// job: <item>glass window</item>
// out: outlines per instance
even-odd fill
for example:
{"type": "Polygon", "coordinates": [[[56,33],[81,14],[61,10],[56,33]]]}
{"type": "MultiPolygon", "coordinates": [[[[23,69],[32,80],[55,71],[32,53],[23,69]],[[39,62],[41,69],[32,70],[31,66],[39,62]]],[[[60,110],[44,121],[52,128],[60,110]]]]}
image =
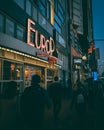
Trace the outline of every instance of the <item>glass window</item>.
{"type": "Polygon", "coordinates": [[[45,88],[44,84],[45,86],[45,75],[44,77],[45,73],[43,68],[41,68],[34,66],[29,65],[25,65],[25,70],[23,71],[25,72],[24,75],[25,84],[24,82],[25,87],[31,86],[31,79],[32,75],[37,74],[41,77],[41,86],[45,88]]]}
{"type": "Polygon", "coordinates": [[[37,10],[33,5],[33,18],[36,22],[37,20],[37,10]]]}
{"type": "Polygon", "coordinates": [[[16,2],[18,6],[19,5],[23,10],[24,8],[24,0],[14,0],[15,4],[16,2]]]}
{"type": "Polygon", "coordinates": [[[44,5],[46,5],[46,0],[41,0],[44,5]]]}
{"type": "Polygon", "coordinates": [[[37,4],[39,8],[39,9],[44,16],[46,16],[46,9],[39,0],[38,2],[37,0],[37,4]]]}
{"type": "Polygon", "coordinates": [[[51,20],[50,19],[50,2],[48,0],[47,5],[47,19],[51,20]]]}
{"type": "Polygon", "coordinates": [[[60,26],[55,22],[54,21],[54,26],[57,31],[61,34],[62,31],[60,26]]]}
{"type": "Polygon", "coordinates": [[[35,43],[35,33],[31,31],[30,40],[32,43],[35,43]]]}
{"type": "Polygon", "coordinates": [[[58,24],[61,26],[61,21],[58,17],[56,13],[55,13],[54,17],[58,24]]]}
{"type": "Polygon", "coordinates": [[[62,23],[64,22],[64,16],[59,12],[58,11],[58,15],[62,23]]]}
{"type": "Polygon", "coordinates": [[[26,13],[30,15],[31,17],[31,2],[28,0],[26,0],[26,13]]]}
{"type": "Polygon", "coordinates": [[[18,26],[17,27],[17,39],[24,41],[24,29],[22,27],[18,26]]]}
{"type": "Polygon", "coordinates": [[[3,64],[3,80],[23,80],[23,68],[21,64],[15,63],[8,61],[4,61],[3,64]]]}
{"type": "Polygon", "coordinates": [[[11,36],[14,36],[14,24],[10,19],[6,19],[6,33],[11,36]]]}
{"type": "Polygon", "coordinates": [[[58,7],[57,9],[58,4],[58,0],[54,0],[54,6],[57,13],[57,11],[58,7]]]}
{"type": "Polygon", "coordinates": [[[3,32],[4,30],[4,16],[0,14],[0,32],[3,32]]]}
{"type": "Polygon", "coordinates": [[[64,12],[63,9],[59,3],[58,4],[58,9],[61,13],[63,16],[64,12]]]}
{"type": "Polygon", "coordinates": [[[54,79],[54,70],[48,69],[47,70],[47,89],[53,81],[54,79]]]}

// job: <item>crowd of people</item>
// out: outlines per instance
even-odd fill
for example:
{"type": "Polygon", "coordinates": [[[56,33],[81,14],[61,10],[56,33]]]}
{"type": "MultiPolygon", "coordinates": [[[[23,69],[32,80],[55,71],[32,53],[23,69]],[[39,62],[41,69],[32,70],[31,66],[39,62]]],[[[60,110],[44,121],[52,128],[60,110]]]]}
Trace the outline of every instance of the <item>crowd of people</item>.
{"type": "Polygon", "coordinates": [[[0,129],[3,130],[42,130],[43,123],[44,119],[44,113],[46,106],[49,110],[53,105],[53,115],[55,119],[57,118],[60,110],[61,109],[62,87],[57,76],[55,77],[53,82],[47,90],[40,86],[41,79],[39,75],[35,74],[36,75],[32,75],[31,84],[31,86],[25,88],[23,93],[20,96],[17,90],[17,83],[14,81],[12,81],[8,82],[8,86],[7,86],[3,95],[1,99],[0,100],[0,129]]]}
{"type": "MultiPolygon", "coordinates": [[[[70,109],[72,109],[74,105],[79,115],[84,115],[85,112],[87,107],[93,108],[97,108],[95,109],[98,110],[98,105],[101,106],[100,109],[104,103],[104,91],[102,83],[99,81],[95,81],[91,78],[87,79],[82,82],[78,80],[77,81],[76,83],[72,85],[70,77],[67,82],[67,86],[65,87],[59,82],[59,78],[54,76],[54,80],[47,89],[47,90],[41,87],[40,84],[41,80],[40,76],[36,74],[32,76],[31,85],[31,86],[25,88],[25,89],[21,96],[19,94],[17,90],[17,84],[14,80],[9,82],[7,87],[3,96],[4,97],[0,99],[0,129],[3,130],[42,130],[43,123],[44,119],[44,113],[46,106],[49,110],[53,107],[53,114],[54,120],[58,120],[58,118],[62,105],[62,99],[66,97],[65,96],[70,98],[71,100],[70,109]]],[[[104,109],[104,104],[103,106],[104,109]]]]}

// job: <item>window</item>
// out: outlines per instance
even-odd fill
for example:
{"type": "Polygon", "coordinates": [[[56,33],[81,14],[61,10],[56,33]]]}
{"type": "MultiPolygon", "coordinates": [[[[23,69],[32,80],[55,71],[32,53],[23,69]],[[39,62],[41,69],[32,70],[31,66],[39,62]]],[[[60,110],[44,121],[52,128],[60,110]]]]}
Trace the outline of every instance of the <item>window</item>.
{"type": "Polygon", "coordinates": [[[42,4],[46,5],[46,0],[41,0],[42,2],[42,4]]]}
{"type": "Polygon", "coordinates": [[[64,22],[64,11],[61,5],[59,5],[61,4],[57,2],[57,0],[55,2],[57,5],[58,6],[54,5],[57,7],[54,7],[58,10],[54,13],[54,26],[56,30],[60,33],[62,33],[62,26],[64,22]]]}
{"type": "Polygon", "coordinates": [[[58,11],[58,16],[60,19],[62,24],[64,22],[64,18],[62,14],[59,12],[58,11]]]}
{"type": "Polygon", "coordinates": [[[55,18],[55,19],[60,26],[61,26],[61,21],[57,15],[56,12],[54,16],[55,18]]]}
{"type": "Polygon", "coordinates": [[[47,5],[47,19],[50,20],[50,2],[48,0],[47,5]]]}
{"type": "Polygon", "coordinates": [[[41,13],[45,16],[46,16],[46,9],[44,5],[39,1],[37,1],[37,5],[41,13]]]}
{"type": "Polygon", "coordinates": [[[31,79],[32,75],[37,74],[41,77],[41,85],[44,89],[45,87],[45,78],[44,73],[45,75],[44,68],[41,68],[27,64],[24,66],[24,86],[27,87],[31,85],[31,79]]]}
{"type": "Polygon", "coordinates": [[[31,2],[28,0],[26,0],[26,13],[30,15],[31,17],[31,2]]]}
{"type": "Polygon", "coordinates": [[[23,10],[24,8],[24,0],[14,0],[15,4],[16,2],[18,6],[19,5],[23,10]]]}
{"type": "Polygon", "coordinates": [[[33,5],[33,18],[36,22],[37,20],[37,10],[33,5]]]}
{"type": "Polygon", "coordinates": [[[55,22],[54,21],[54,26],[57,31],[61,34],[62,30],[61,31],[61,27],[59,27],[59,25],[55,22]]]}
{"type": "Polygon", "coordinates": [[[35,43],[35,36],[34,32],[31,31],[30,40],[32,43],[35,43]]]}
{"type": "Polygon", "coordinates": [[[4,61],[3,64],[3,80],[22,80],[23,78],[23,74],[22,69],[23,71],[22,65],[20,65],[20,64],[8,61],[4,61]]]}
{"type": "Polygon", "coordinates": [[[3,32],[4,30],[4,19],[3,15],[0,14],[0,32],[3,32]]]}
{"type": "Polygon", "coordinates": [[[54,2],[54,6],[56,13],[58,9],[57,7],[58,5],[58,0],[55,0],[54,2]]]}
{"type": "Polygon", "coordinates": [[[17,39],[24,41],[24,29],[22,27],[18,26],[17,27],[17,39]]]}
{"type": "Polygon", "coordinates": [[[6,34],[11,35],[9,36],[14,36],[14,24],[10,19],[6,19],[6,34]]]}
{"type": "Polygon", "coordinates": [[[63,9],[59,3],[58,4],[58,9],[61,13],[63,16],[64,12],[63,9]]]}

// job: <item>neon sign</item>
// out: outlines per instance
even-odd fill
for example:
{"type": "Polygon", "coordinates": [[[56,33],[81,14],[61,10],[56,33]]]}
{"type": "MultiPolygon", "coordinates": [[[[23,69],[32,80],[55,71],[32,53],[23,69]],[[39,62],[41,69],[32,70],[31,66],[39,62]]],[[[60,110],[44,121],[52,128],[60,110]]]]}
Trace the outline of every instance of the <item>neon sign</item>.
{"type": "Polygon", "coordinates": [[[37,54],[35,55],[40,56],[48,57],[48,61],[52,64],[56,64],[57,62],[57,57],[44,53],[40,52],[35,53],[37,54]]]}
{"type": "Polygon", "coordinates": [[[27,43],[32,46],[37,48],[38,49],[43,50],[43,52],[45,52],[50,55],[52,55],[52,54],[55,50],[55,46],[53,38],[51,37],[48,39],[47,40],[43,34],[39,34],[38,30],[34,29],[33,26],[34,24],[35,26],[35,22],[30,19],[28,19],[28,23],[27,38],[27,43]],[[31,33],[35,34],[34,35],[34,42],[31,41],[31,33]]]}

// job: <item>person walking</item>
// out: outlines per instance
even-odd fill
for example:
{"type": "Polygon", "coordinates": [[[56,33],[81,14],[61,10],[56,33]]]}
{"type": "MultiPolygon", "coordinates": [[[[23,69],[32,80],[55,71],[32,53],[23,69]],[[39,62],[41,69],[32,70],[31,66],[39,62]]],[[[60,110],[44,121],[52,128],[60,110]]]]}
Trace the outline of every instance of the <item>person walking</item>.
{"type": "Polygon", "coordinates": [[[15,81],[11,81],[7,83],[7,86],[5,90],[4,95],[0,101],[0,107],[1,105],[0,114],[0,130],[12,130],[16,129],[14,130],[19,130],[18,117],[18,102],[17,87],[17,83],[15,81]]]}
{"type": "Polygon", "coordinates": [[[62,93],[62,86],[60,82],[57,80],[59,80],[57,76],[55,77],[54,78],[54,82],[49,86],[49,90],[48,91],[53,104],[53,110],[54,118],[57,119],[60,111],[61,109],[62,93]]]}
{"type": "Polygon", "coordinates": [[[51,108],[51,103],[50,99],[46,90],[40,86],[41,79],[39,75],[38,76],[37,74],[32,76],[31,86],[26,88],[23,93],[21,97],[21,101],[20,106],[21,114],[23,118],[25,126],[28,130],[42,130],[42,126],[44,119],[44,112],[45,106],[46,104],[48,108],[51,108]]]}

